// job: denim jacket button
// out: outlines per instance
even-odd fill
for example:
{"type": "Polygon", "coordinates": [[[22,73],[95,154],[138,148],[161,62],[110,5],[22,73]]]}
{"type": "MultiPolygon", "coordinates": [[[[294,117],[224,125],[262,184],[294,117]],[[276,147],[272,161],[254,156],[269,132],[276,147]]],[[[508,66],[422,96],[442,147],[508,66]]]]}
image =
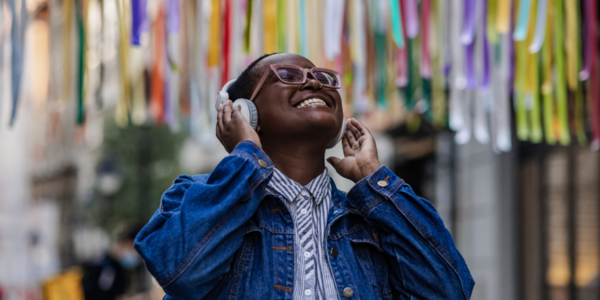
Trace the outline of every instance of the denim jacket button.
{"type": "Polygon", "coordinates": [[[349,287],[345,287],[347,288],[344,288],[343,292],[343,296],[347,298],[348,298],[352,297],[353,293],[353,290],[349,287]]]}
{"type": "Polygon", "coordinates": [[[338,249],[336,248],[332,248],[331,251],[331,255],[335,258],[337,258],[339,253],[338,254],[338,249]]]}
{"type": "Polygon", "coordinates": [[[267,168],[268,164],[262,159],[258,159],[258,161],[259,165],[263,168],[267,168]]]}
{"type": "Polygon", "coordinates": [[[384,187],[384,188],[388,186],[388,182],[383,180],[378,181],[377,183],[380,187],[384,187]]]}

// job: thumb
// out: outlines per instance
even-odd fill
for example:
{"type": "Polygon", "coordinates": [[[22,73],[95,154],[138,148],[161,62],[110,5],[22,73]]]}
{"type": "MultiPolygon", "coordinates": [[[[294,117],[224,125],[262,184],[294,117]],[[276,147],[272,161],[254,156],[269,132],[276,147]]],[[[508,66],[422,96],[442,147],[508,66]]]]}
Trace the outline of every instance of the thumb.
{"type": "Polygon", "coordinates": [[[342,160],[336,157],[330,157],[326,159],[337,171],[337,167],[338,163],[342,160]]]}

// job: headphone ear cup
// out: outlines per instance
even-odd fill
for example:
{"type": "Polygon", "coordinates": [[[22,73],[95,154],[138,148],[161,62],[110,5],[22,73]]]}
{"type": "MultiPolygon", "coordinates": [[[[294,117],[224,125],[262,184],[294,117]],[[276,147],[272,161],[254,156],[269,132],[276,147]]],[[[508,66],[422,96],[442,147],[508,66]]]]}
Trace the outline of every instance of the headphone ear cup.
{"type": "Polygon", "coordinates": [[[327,149],[330,149],[336,146],[342,139],[344,134],[345,134],[347,127],[346,121],[344,119],[341,128],[336,137],[328,146],[327,149]]]}
{"type": "Polygon", "coordinates": [[[258,115],[256,107],[253,102],[250,101],[246,99],[237,99],[233,104],[233,106],[237,106],[236,105],[240,107],[240,112],[244,118],[248,121],[254,130],[258,129],[257,128],[258,122],[258,115]]]}

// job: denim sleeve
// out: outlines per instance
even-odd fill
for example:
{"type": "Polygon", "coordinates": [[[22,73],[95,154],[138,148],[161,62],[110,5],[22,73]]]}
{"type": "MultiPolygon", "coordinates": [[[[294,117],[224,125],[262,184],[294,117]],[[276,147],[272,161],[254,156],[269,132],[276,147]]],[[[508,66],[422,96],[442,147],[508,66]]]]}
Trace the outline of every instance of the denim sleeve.
{"type": "Polygon", "coordinates": [[[392,264],[394,286],[399,293],[406,293],[407,298],[430,299],[469,299],[474,286],[474,281],[463,258],[455,246],[452,237],[445,227],[442,220],[431,203],[415,194],[411,187],[386,167],[382,166],[375,172],[357,183],[348,193],[348,199],[360,212],[369,224],[380,231],[382,247],[391,260],[397,262],[392,264]]]}
{"type": "Polygon", "coordinates": [[[243,244],[244,225],[256,211],[265,190],[257,187],[269,180],[273,169],[273,164],[264,152],[255,144],[249,141],[244,141],[237,145],[233,152],[222,160],[206,180],[199,180],[200,176],[183,175],[177,178],[169,189],[163,194],[160,207],[147,224],[136,237],[134,245],[143,258],[148,269],[164,289],[166,293],[175,298],[190,299],[201,299],[214,288],[220,277],[226,273],[230,267],[235,253],[243,244]]]}

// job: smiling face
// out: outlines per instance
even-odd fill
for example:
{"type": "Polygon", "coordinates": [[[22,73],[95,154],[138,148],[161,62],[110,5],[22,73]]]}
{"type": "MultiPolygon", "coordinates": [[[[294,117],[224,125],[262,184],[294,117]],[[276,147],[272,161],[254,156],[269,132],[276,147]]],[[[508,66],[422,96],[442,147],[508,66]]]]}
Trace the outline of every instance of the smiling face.
{"type": "Polygon", "coordinates": [[[309,73],[306,82],[300,85],[294,85],[281,82],[270,68],[270,64],[293,64],[305,68],[315,67],[313,63],[300,55],[290,54],[276,54],[261,60],[256,67],[261,75],[268,70],[270,74],[258,92],[254,100],[258,113],[258,123],[260,127],[259,135],[263,144],[276,143],[289,141],[294,142],[298,141],[315,143],[323,146],[323,150],[336,137],[342,125],[343,119],[342,103],[340,95],[336,89],[325,87],[309,73]]]}

